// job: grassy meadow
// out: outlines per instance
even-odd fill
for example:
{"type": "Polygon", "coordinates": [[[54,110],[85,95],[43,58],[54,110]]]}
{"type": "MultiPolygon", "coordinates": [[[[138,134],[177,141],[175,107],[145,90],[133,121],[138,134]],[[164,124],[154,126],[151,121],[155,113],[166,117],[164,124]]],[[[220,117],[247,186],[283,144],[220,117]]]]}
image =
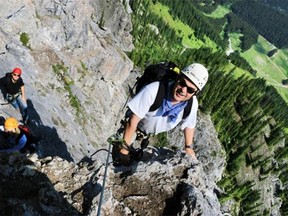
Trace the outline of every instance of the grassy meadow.
{"type": "Polygon", "coordinates": [[[204,14],[209,17],[216,18],[216,19],[218,18],[222,18],[231,11],[226,7],[220,5],[216,8],[215,12],[214,10],[211,14],[204,14]]]}
{"type": "Polygon", "coordinates": [[[282,85],[282,79],[288,79],[288,66],[287,62],[288,56],[288,50],[283,50],[279,49],[272,57],[267,57],[267,53],[273,49],[275,49],[275,47],[262,37],[260,35],[257,43],[252,46],[249,50],[241,54],[250,64],[257,72],[257,77],[262,77],[266,80],[268,85],[271,85],[275,87],[286,101],[288,102],[288,87],[282,85]]]}
{"type": "MultiPolygon", "coordinates": [[[[261,36],[259,36],[257,43],[251,47],[248,51],[241,53],[240,43],[241,45],[240,37],[243,36],[239,33],[230,33],[229,36],[231,44],[231,48],[235,51],[239,51],[242,57],[244,57],[249,63],[257,72],[257,76],[265,79],[268,85],[271,85],[275,87],[284,99],[288,102],[288,87],[282,85],[282,79],[288,79],[288,49],[278,49],[277,53],[272,56],[273,57],[268,57],[268,52],[276,48],[261,36]]],[[[221,18],[225,16],[230,10],[222,6],[218,6],[214,13],[204,15],[214,18],[221,18]]],[[[241,76],[245,72],[237,68],[235,71],[235,77],[241,76]]],[[[227,67],[231,69],[231,66],[227,67]]]]}
{"type": "MultiPolygon", "coordinates": [[[[273,85],[277,89],[284,99],[288,102],[288,88],[282,85],[282,80],[288,78],[288,67],[287,63],[288,57],[288,49],[284,50],[278,50],[276,54],[269,58],[266,54],[274,48],[276,48],[263,38],[264,37],[259,36],[257,43],[251,47],[248,51],[241,53],[240,45],[241,41],[240,42],[241,33],[230,33],[229,36],[232,50],[236,51],[237,50],[240,52],[242,57],[244,57],[257,72],[257,76],[265,79],[269,85],[273,85]]],[[[194,35],[194,30],[180,20],[172,17],[169,12],[169,8],[165,6],[158,2],[159,3],[149,5],[149,10],[153,13],[158,15],[173,29],[174,29],[178,36],[182,38],[182,44],[184,47],[191,48],[209,47],[216,51],[218,46],[210,39],[206,37],[204,41],[197,39],[194,35]]],[[[215,18],[221,18],[225,16],[229,12],[228,8],[222,6],[218,6],[214,13],[204,15],[215,18]]],[[[236,78],[246,73],[246,74],[250,75],[246,71],[239,68],[235,68],[234,74],[236,78]]],[[[234,65],[230,64],[226,70],[228,71],[234,68],[234,65]]]]}
{"type": "Polygon", "coordinates": [[[159,3],[149,5],[149,10],[153,13],[157,14],[159,16],[173,29],[174,29],[177,35],[178,36],[182,38],[182,43],[184,47],[197,49],[201,47],[209,47],[213,49],[215,51],[217,51],[217,44],[209,38],[205,36],[205,41],[200,40],[194,36],[194,30],[189,27],[189,26],[178,19],[174,20],[174,18],[170,15],[168,7],[163,5],[162,4],[158,2],[159,3]]]}

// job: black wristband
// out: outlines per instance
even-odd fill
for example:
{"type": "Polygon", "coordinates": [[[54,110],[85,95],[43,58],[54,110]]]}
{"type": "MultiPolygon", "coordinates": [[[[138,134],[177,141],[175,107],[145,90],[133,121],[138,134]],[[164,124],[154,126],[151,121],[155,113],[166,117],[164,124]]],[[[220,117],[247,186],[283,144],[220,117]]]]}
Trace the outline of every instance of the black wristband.
{"type": "Polygon", "coordinates": [[[192,149],[192,145],[185,145],[185,148],[189,148],[192,149]]]}
{"type": "Polygon", "coordinates": [[[130,151],[130,146],[125,142],[127,141],[123,141],[122,146],[122,148],[128,151],[130,151]]]}

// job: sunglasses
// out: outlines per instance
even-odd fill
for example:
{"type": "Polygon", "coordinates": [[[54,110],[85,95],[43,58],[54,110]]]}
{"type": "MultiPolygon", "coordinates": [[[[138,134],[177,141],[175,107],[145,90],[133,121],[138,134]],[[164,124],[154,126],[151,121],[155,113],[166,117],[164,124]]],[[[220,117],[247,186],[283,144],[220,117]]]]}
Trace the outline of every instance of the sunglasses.
{"type": "Polygon", "coordinates": [[[186,81],[183,79],[182,79],[178,80],[179,87],[180,85],[182,88],[186,87],[188,93],[190,94],[197,93],[198,90],[188,86],[187,85],[186,81]]]}
{"type": "Polygon", "coordinates": [[[12,73],[13,76],[21,77],[19,76],[21,75],[17,74],[12,73]]]}
{"type": "Polygon", "coordinates": [[[7,129],[3,130],[7,133],[13,134],[17,131],[15,129],[9,130],[5,130],[7,129]]]}

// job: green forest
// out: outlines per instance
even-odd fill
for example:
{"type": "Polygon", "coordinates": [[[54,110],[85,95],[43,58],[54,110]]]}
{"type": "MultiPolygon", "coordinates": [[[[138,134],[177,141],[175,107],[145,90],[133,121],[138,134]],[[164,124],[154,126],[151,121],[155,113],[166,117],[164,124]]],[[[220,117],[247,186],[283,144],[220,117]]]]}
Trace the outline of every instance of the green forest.
{"type": "Polygon", "coordinates": [[[245,0],[243,1],[237,1],[231,8],[233,12],[244,20],[256,29],[259,34],[266,38],[269,42],[273,43],[276,47],[281,48],[288,48],[288,15],[284,13],[278,13],[277,11],[271,10],[271,8],[263,4],[259,4],[258,2],[249,0],[245,0]]]}
{"type": "MultiPolygon", "coordinates": [[[[280,32],[278,36],[269,36],[263,31],[269,26],[271,22],[253,20],[250,16],[258,16],[268,8],[263,3],[258,7],[256,1],[224,1],[218,0],[212,1],[208,0],[203,1],[139,0],[129,2],[132,9],[133,35],[135,48],[129,55],[136,66],[142,69],[150,64],[162,61],[173,61],[181,68],[193,62],[203,63],[209,70],[209,80],[199,98],[200,111],[211,116],[221,142],[226,152],[227,167],[218,186],[226,192],[218,197],[223,204],[228,200],[234,200],[235,215],[270,215],[273,206],[264,206],[261,188],[261,184],[271,178],[278,178],[282,186],[274,192],[274,196],[282,199],[281,215],[288,215],[288,193],[287,189],[288,183],[287,163],[288,153],[288,107],[287,103],[274,87],[267,84],[266,79],[255,77],[256,71],[250,65],[248,61],[241,57],[239,51],[228,56],[225,52],[228,46],[228,37],[229,33],[242,31],[241,48],[244,52],[257,42],[258,34],[263,34],[278,48],[287,47],[287,37],[283,38],[288,28],[280,32]],[[206,16],[205,13],[210,13],[220,5],[228,6],[232,11],[222,18],[216,19],[206,16]],[[175,22],[188,27],[192,30],[176,29],[168,20],[168,16],[162,16],[166,9],[175,22]],[[256,179],[245,179],[239,174],[247,171],[252,172],[256,179]],[[236,77],[234,72],[239,69],[247,72],[242,75],[236,77]],[[187,46],[187,37],[192,45],[187,46]],[[251,10],[246,9],[248,3],[251,10]],[[251,18],[245,19],[246,15],[251,18]]],[[[274,12],[270,10],[268,17],[278,19],[274,12]]],[[[282,25],[288,25],[285,17],[282,25]]]]}

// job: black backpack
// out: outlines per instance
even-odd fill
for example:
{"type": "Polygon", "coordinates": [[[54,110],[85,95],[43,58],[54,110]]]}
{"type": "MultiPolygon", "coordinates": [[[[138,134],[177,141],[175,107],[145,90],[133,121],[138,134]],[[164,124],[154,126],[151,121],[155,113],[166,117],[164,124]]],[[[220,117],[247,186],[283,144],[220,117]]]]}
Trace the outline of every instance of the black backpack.
{"type": "MultiPolygon", "coordinates": [[[[132,93],[134,88],[136,88],[134,93],[131,95],[136,95],[144,86],[148,84],[156,81],[160,81],[160,83],[157,94],[155,100],[151,106],[149,110],[150,112],[153,111],[157,110],[162,104],[163,100],[167,94],[168,86],[169,81],[176,81],[178,76],[180,72],[180,70],[176,65],[175,63],[168,61],[170,62],[164,62],[156,64],[148,65],[150,66],[146,67],[142,76],[137,78],[137,80],[135,84],[132,89],[132,93]]],[[[182,119],[184,119],[190,114],[193,100],[193,96],[188,102],[187,106],[184,109],[184,113],[182,119]]]]}

